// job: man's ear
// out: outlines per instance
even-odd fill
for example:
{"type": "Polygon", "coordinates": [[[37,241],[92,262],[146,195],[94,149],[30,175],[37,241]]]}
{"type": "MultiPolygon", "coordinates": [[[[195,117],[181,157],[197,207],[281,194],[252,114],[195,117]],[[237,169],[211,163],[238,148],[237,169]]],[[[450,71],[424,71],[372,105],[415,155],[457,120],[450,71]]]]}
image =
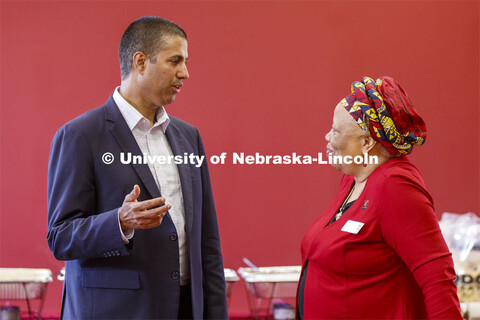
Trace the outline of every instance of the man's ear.
{"type": "Polygon", "coordinates": [[[139,51],[134,54],[132,64],[132,69],[135,69],[139,74],[143,74],[146,68],[146,64],[148,59],[148,57],[142,52],[139,51]]]}
{"type": "Polygon", "coordinates": [[[370,135],[364,135],[362,138],[362,152],[364,153],[368,153],[373,149],[377,142],[377,141],[373,139],[370,135]]]}

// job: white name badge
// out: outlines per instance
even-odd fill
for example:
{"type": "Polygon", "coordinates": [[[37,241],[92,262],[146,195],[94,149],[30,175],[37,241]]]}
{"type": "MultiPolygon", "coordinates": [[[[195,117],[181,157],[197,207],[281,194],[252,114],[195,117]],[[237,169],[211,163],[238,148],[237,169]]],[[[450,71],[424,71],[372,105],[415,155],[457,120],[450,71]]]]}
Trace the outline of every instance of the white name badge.
{"type": "Polygon", "coordinates": [[[358,234],[358,233],[364,225],[364,223],[351,220],[348,220],[342,228],[341,231],[348,232],[354,234],[358,234]]]}

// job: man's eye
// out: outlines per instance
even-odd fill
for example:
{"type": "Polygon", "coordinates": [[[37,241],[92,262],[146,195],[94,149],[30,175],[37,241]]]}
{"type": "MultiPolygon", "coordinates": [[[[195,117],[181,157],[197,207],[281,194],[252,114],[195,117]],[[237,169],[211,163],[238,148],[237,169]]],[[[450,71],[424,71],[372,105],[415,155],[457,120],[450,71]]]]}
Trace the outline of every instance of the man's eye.
{"type": "Polygon", "coordinates": [[[179,63],[179,60],[171,60],[172,63],[177,64],[179,63]]]}

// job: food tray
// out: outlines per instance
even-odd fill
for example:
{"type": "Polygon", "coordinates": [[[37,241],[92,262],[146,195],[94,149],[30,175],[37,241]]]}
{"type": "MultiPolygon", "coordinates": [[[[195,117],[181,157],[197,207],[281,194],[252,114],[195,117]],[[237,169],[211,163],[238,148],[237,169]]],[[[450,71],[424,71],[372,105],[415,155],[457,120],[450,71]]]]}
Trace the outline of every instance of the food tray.
{"type": "MultiPolygon", "coordinates": [[[[224,271],[225,281],[228,282],[235,282],[240,280],[240,279],[235,271],[231,269],[225,268],[224,271]]],[[[60,271],[57,278],[61,281],[64,281],[65,275],[65,268],[63,267],[60,271]]]]}
{"type": "Polygon", "coordinates": [[[37,299],[42,299],[48,283],[52,281],[52,272],[48,269],[15,268],[0,268],[0,300],[14,300],[37,299]]]}
{"type": "MultiPolygon", "coordinates": [[[[230,297],[233,284],[235,282],[239,281],[240,279],[235,271],[231,269],[225,268],[224,270],[224,274],[226,283],[226,287],[227,297],[230,297]]],[[[61,281],[64,281],[65,275],[65,268],[62,268],[57,278],[61,281]]]]}
{"type": "Polygon", "coordinates": [[[235,271],[231,269],[226,268],[224,269],[225,281],[228,282],[235,282],[240,280],[240,279],[235,271]]]}
{"type": "Polygon", "coordinates": [[[244,279],[247,290],[256,298],[270,299],[275,298],[295,298],[301,271],[301,266],[279,266],[275,267],[261,267],[256,269],[250,268],[238,268],[238,274],[244,279]]]}

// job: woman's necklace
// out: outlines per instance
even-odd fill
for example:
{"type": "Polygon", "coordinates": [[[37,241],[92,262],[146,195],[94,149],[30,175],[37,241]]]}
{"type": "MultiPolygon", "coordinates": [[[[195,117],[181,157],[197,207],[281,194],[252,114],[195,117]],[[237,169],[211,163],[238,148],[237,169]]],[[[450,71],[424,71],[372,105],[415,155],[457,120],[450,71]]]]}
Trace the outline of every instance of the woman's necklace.
{"type": "Polygon", "coordinates": [[[335,216],[335,221],[336,221],[343,215],[347,204],[349,199],[351,196],[355,188],[355,184],[350,191],[348,195],[342,204],[338,212],[335,216]]]}

